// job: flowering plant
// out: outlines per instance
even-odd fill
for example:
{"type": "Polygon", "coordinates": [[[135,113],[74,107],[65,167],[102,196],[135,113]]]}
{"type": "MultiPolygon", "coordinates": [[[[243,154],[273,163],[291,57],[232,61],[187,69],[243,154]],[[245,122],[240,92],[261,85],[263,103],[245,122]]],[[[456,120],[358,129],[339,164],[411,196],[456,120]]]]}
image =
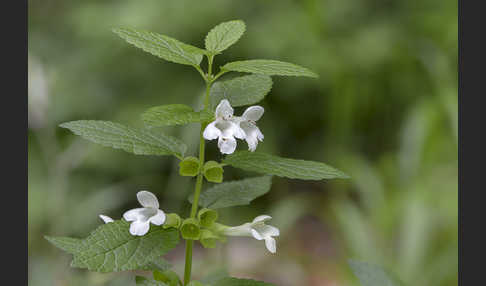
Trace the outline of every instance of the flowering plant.
{"type": "Polygon", "coordinates": [[[266,249],[274,255],[277,251],[276,237],[280,235],[279,228],[266,224],[271,219],[270,215],[262,215],[238,226],[227,226],[218,221],[219,217],[217,209],[246,204],[270,191],[272,176],[286,177],[291,179],[314,180],[348,178],[346,174],[324,163],[285,158],[256,151],[259,142],[263,142],[264,136],[256,122],[263,119],[264,109],[257,105],[249,106],[241,116],[235,116],[233,107],[251,105],[261,101],[273,86],[271,76],[295,76],[318,77],[315,73],[306,68],[282,61],[257,59],[231,62],[220,67],[218,73],[213,73],[214,58],[239,40],[246,28],[242,21],[235,20],[219,24],[208,33],[205,39],[205,49],[186,44],[165,35],[129,28],[118,28],[113,31],[131,44],[162,59],[195,68],[206,83],[202,109],[197,111],[187,105],[175,104],[152,107],[142,114],[142,119],[148,128],[136,128],[108,121],[82,120],[64,123],[59,125],[90,141],[138,155],[175,156],[179,161],[179,174],[183,176],[196,177],[194,193],[187,199],[192,205],[189,217],[173,213],[166,213],[160,209],[157,197],[149,191],[139,191],[136,195],[141,207],[126,211],[119,220],[99,214],[104,223],[83,239],[64,237],[45,237],[54,245],[73,255],[71,266],[101,272],[111,272],[135,270],[153,271],[153,278],[137,276],[135,280],[138,285],[214,285],[218,286],[247,285],[273,285],[248,279],[226,277],[203,283],[191,279],[193,245],[197,240],[204,248],[214,248],[218,242],[223,244],[229,236],[245,236],[264,241],[266,249]],[[185,124],[200,123],[199,157],[187,156],[185,143],[154,128],[185,124]],[[170,269],[170,264],[161,257],[179,244],[182,236],[186,245],[185,267],[183,279],[170,269]],[[226,165],[263,174],[262,176],[223,183],[223,169],[226,165]],[[223,159],[219,161],[205,161],[205,140],[216,140],[223,159]],[[223,75],[231,72],[251,73],[223,81],[216,81],[223,75]],[[246,140],[248,151],[236,151],[238,140],[246,140]],[[203,179],[217,184],[202,192],[203,179]],[[203,71],[201,64],[203,58],[207,58],[207,70],[203,71]]]}

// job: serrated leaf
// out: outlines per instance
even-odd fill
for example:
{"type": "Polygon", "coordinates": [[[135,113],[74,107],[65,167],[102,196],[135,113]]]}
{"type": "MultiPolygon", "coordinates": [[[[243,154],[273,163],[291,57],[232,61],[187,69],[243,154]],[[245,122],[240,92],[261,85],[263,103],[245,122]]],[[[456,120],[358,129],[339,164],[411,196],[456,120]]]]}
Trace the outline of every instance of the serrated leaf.
{"type": "Polygon", "coordinates": [[[171,268],[172,266],[168,261],[161,257],[157,257],[152,261],[149,262],[145,265],[139,268],[139,270],[154,271],[156,270],[161,271],[165,271],[171,268]]]}
{"type": "Polygon", "coordinates": [[[65,237],[57,237],[45,236],[46,239],[51,243],[57,247],[71,254],[77,253],[78,251],[79,246],[82,240],[77,238],[65,237]]]}
{"type": "Polygon", "coordinates": [[[269,60],[258,59],[254,60],[248,60],[232,62],[226,64],[220,69],[227,71],[245,72],[249,73],[262,74],[272,76],[272,75],[289,76],[304,76],[317,78],[319,76],[317,74],[308,69],[291,63],[274,60],[269,60]]]}
{"type": "Polygon", "coordinates": [[[254,104],[262,100],[271,89],[273,83],[271,77],[264,75],[254,74],[234,78],[230,80],[216,82],[212,85],[210,93],[210,100],[212,109],[215,109],[222,99],[226,99],[230,102],[231,106],[242,106],[254,104]]]}
{"type": "Polygon", "coordinates": [[[207,52],[194,46],[183,43],[173,38],[153,32],[146,31],[130,28],[117,28],[112,30],[129,43],[143,50],[168,61],[186,65],[198,66],[202,59],[202,55],[207,52]]]}
{"type": "MultiPolygon", "coordinates": [[[[151,225],[149,232],[143,236],[132,236],[129,232],[129,223],[123,220],[118,220],[111,223],[101,225],[86,238],[78,240],[79,243],[75,246],[71,246],[67,249],[73,254],[73,260],[70,266],[81,268],[86,268],[93,271],[104,272],[111,272],[132,270],[147,269],[148,266],[177,245],[179,241],[179,234],[177,230],[173,229],[164,229],[160,226],[151,225]]],[[[59,246],[59,239],[55,240],[51,237],[49,239],[54,245],[59,246]]],[[[65,249],[64,237],[61,249],[65,249]]]]}
{"type": "Polygon", "coordinates": [[[231,277],[226,277],[224,278],[219,280],[212,285],[215,286],[274,286],[274,284],[250,279],[242,279],[231,277]]]}
{"type": "Polygon", "coordinates": [[[244,151],[239,151],[227,156],[222,162],[244,170],[290,178],[292,179],[315,180],[341,178],[349,178],[349,176],[338,170],[330,166],[320,162],[284,158],[264,153],[244,151]]]}
{"type": "Polygon", "coordinates": [[[358,261],[350,259],[349,264],[353,272],[358,278],[362,286],[399,286],[403,285],[400,281],[391,274],[386,272],[383,268],[377,265],[372,264],[358,261]]]}
{"type": "Polygon", "coordinates": [[[143,286],[169,286],[165,283],[160,281],[157,281],[153,279],[149,279],[145,277],[140,276],[136,276],[135,279],[136,285],[143,286]]]}
{"type": "MultiPolygon", "coordinates": [[[[248,205],[253,200],[267,193],[271,187],[271,176],[263,176],[259,177],[249,178],[241,180],[221,183],[212,187],[201,193],[199,200],[199,205],[203,207],[214,209],[242,205],[248,205]]],[[[188,198],[191,203],[193,202],[193,194],[188,198]]]]}
{"type": "Polygon", "coordinates": [[[154,127],[159,127],[175,125],[181,125],[191,123],[210,121],[213,117],[213,113],[211,113],[204,111],[200,111],[196,112],[189,106],[182,104],[172,104],[170,105],[165,105],[153,107],[149,109],[142,114],[142,120],[148,125],[154,127]]]}
{"type": "Polygon", "coordinates": [[[232,21],[224,22],[219,24],[212,29],[207,35],[205,39],[205,45],[206,49],[212,53],[216,54],[221,52],[229,47],[239,40],[245,31],[246,27],[244,22],[240,20],[234,20],[232,21]]]}
{"type": "Polygon", "coordinates": [[[84,120],[78,120],[60,124],[60,127],[66,128],[88,140],[105,146],[123,150],[138,155],[174,155],[179,158],[182,158],[187,148],[185,144],[178,139],[160,132],[155,133],[149,130],[132,128],[121,124],[108,121],[84,120]]]}

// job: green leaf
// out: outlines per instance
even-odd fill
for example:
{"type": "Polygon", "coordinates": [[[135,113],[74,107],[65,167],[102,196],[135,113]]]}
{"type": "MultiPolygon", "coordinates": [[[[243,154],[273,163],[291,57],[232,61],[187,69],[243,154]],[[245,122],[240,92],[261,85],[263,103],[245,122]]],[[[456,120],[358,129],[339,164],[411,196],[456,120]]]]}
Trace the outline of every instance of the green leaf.
{"type": "Polygon", "coordinates": [[[48,241],[57,247],[71,254],[74,254],[78,252],[78,247],[82,240],[77,238],[65,237],[58,237],[44,236],[48,241]]]}
{"type": "Polygon", "coordinates": [[[214,282],[213,286],[274,286],[274,284],[254,280],[250,279],[242,279],[231,277],[225,277],[225,278],[218,280],[215,284],[214,282]]]}
{"type": "Polygon", "coordinates": [[[160,271],[164,271],[169,269],[173,267],[172,266],[168,261],[161,257],[157,257],[152,261],[149,262],[145,265],[138,269],[141,270],[152,271],[156,270],[160,271]]]}
{"type": "Polygon", "coordinates": [[[131,28],[117,28],[112,30],[129,43],[143,50],[168,61],[186,65],[198,66],[202,59],[202,55],[206,53],[204,50],[181,42],[170,37],[153,32],[144,31],[131,28]]]}
{"type": "MultiPolygon", "coordinates": [[[[129,232],[129,223],[123,220],[118,220],[111,223],[104,224],[100,226],[95,230],[85,239],[79,239],[76,246],[73,245],[68,248],[69,252],[73,254],[73,260],[70,266],[81,268],[86,268],[93,271],[104,272],[111,272],[144,269],[150,269],[151,264],[176,246],[179,241],[179,234],[177,230],[173,229],[164,229],[160,226],[151,225],[151,228],[147,234],[143,236],[132,236],[129,232]]],[[[56,246],[62,245],[61,249],[65,249],[66,241],[64,238],[60,240],[55,238],[50,237],[49,240],[56,246]],[[58,241],[62,241],[61,245],[58,241]]]]}
{"type": "Polygon", "coordinates": [[[398,286],[403,285],[400,281],[391,274],[386,272],[384,269],[377,265],[372,264],[358,261],[350,259],[349,264],[353,272],[358,278],[362,286],[398,286]]]}
{"type": "MultiPolygon", "coordinates": [[[[242,205],[248,205],[252,200],[265,194],[271,189],[271,176],[262,176],[260,177],[249,178],[237,181],[225,182],[214,186],[201,193],[199,200],[199,205],[203,207],[214,209],[242,205]]],[[[188,199],[192,203],[193,201],[193,195],[188,199]]]]}
{"type": "Polygon", "coordinates": [[[143,286],[169,286],[169,285],[160,281],[152,280],[154,279],[149,279],[145,277],[140,276],[136,276],[135,279],[136,285],[143,286]]]}
{"type": "Polygon", "coordinates": [[[314,180],[342,178],[349,178],[349,176],[338,170],[321,162],[308,161],[284,158],[264,153],[244,151],[239,151],[227,156],[222,162],[244,170],[274,175],[293,179],[314,180]]]}
{"type": "Polygon", "coordinates": [[[231,106],[242,106],[254,104],[262,100],[271,89],[273,83],[271,77],[265,75],[253,74],[234,78],[230,80],[216,82],[212,85],[210,93],[210,100],[213,111],[222,99],[226,99],[230,102],[231,106]]]}
{"type": "Polygon", "coordinates": [[[219,24],[212,29],[207,35],[205,39],[205,46],[207,50],[214,54],[219,53],[226,49],[238,41],[245,31],[246,27],[244,22],[240,20],[235,20],[231,21],[225,22],[219,24]]]}
{"type": "Polygon", "coordinates": [[[165,105],[153,107],[149,109],[142,114],[142,119],[148,126],[155,127],[159,127],[175,125],[182,125],[190,123],[203,122],[210,121],[213,117],[213,113],[202,111],[196,112],[190,107],[186,105],[182,104],[172,104],[170,105],[165,105]]]}
{"type": "MultiPolygon", "coordinates": [[[[67,237],[56,237],[44,236],[47,240],[57,247],[71,254],[78,254],[81,248],[80,246],[83,240],[82,239],[67,237]]],[[[144,265],[139,268],[139,270],[146,270],[150,271],[157,270],[164,271],[171,268],[172,266],[168,261],[161,257],[157,257],[150,261],[144,265]]]]}
{"type": "Polygon", "coordinates": [[[78,120],[60,124],[60,127],[66,128],[88,140],[105,146],[123,150],[138,155],[173,155],[179,158],[182,158],[187,148],[185,144],[178,139],[160,132],[155,133],[149,130],[132,128],[121,124],[108,121],[84,120],[78,120]]]}
{"type": "Polygon", "coordinates": [[[224,171],[222,165],[215,161],[208,161],[204,164],[203,169],[203,173],[206,180],[210,182],[221,183],[223,180],[223,173],[224,171]]]}
{"type": "Polygon", "coordinates": [[[274,60],[266,60],[258,59],[256,60],[248,60],[232,62],[226,64],[220,69],[227,71],[245,72],[249,73],[262,74],[272,76],[272,75],[289,76],[304,76],[316,78],[319,76],[310,70],[306,68],[290,63],[274,60]]]}

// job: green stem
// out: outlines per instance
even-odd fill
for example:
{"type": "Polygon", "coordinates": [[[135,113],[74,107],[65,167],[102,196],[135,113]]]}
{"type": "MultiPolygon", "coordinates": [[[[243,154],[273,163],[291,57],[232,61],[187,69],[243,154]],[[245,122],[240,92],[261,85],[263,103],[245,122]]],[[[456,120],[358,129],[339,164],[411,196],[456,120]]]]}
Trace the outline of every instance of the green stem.
{"type": "MultiPolygon", "coordinates": [[[[196,181],[194,195],[194,199],[192,204],[190,216],[191,218],[195,218],[197,213],[198,207],[198,203],[200,194],[202,187],[203,181],[203,177],[202,168],[204,164],[205,156],[205,142],[203,137],[203,133],[208,123],[204,121],[201,125],[200,133],[199,156],[200,169],[196,181]]],[[[185,270],[184,273],[184,286],[188,284],[191,278],[192,262],[192,253],[194,241],[192,240],[186,240],[185,270]]],[[[210,89],[213,81],[211,80],[212,64],[214,56],[208,56],[208,73],[207,78],[203,76],[206,82],[206,92],[204,100],[204,108],[206,111],[209,107],[209,99],[210,89]]]]}

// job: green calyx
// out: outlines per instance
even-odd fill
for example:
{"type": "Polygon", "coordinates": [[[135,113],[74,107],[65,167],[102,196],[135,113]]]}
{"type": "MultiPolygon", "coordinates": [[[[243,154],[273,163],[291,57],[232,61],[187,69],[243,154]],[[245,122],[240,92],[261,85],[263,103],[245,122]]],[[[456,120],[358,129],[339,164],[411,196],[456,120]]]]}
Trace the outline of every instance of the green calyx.
{"type": "Polygon", "coordinates": [[[190,157],[185,157],[179,164],[179,174],[182,176],[192,176],[190,177],[196,176],[199,172],[200,165],[199,163],[199,159],[195,157],[189,156],[190,157]]]}
{"type": "Polygon", "coordinates": [[[175,272],[171,270],[167,270],[162,272],[154,269],[153,274],[154,280],[160,281],[168,285],[169,286],[177,286],[181,285],[181,282],[178,276],[175,272]]]}
{"type": "Polygon", "coordinates": [[[164,229],[172,227],[175,228],[179,228],[181,225],[182,220],[179,216],[178,214],[174,213],[168,213],[170,214],[166,214],[166,219],[163,225],[163,227],[164,229]]]}
{"type": "Polygon", "coordinates": [[[199,211],[197,216],[200,224],[203,227],[208,228],[212,226],[214,222],[218,219],[218,215],[217,211],[211,209],[205,208],[204,208],[199,211]]]}
{"type": "Polygon", "coordinates": [[[203,169],[203,174],[207,181],[217,183],[221,183],[223,180],[223,168],[221,164],[215,161],[208,161],[204,164],[203,169]]]}
{"type": "Polygon", "coordinates": [[[223,242],[226,241],[226,237],[218,235],[210,230],[206,229],[203,229],[201,232],[200,242],[203,246],[205,248],[215,248],[216,244],[216,243],[218,240],[223,242]]]}
{"type": "Polygon", "coordinates": [[[180,230],[182,237],[187,240],[198,240],[200,237],[201,232],[199,222],[197,219],[193,218],[188,218],[183,221],[180,230]]]}

